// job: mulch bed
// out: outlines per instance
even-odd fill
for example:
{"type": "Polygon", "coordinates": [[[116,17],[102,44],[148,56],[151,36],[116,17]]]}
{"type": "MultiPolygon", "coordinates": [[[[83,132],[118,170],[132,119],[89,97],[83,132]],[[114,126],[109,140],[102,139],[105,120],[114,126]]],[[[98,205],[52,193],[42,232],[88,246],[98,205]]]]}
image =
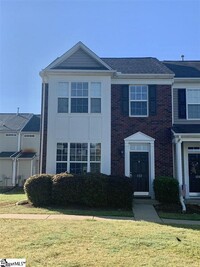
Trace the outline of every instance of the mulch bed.
{"type": "MultiPolygon", "coordinates": [[[[154,206],[157,212],[176,213],[180,213],[181,215],[182,211],[182,206],[178,204],[158,204],[154,205],[154,206]]],[[[186,214],[200,214],[200,205],[194,204],[187,204],[186,207],[186,214]]]]}

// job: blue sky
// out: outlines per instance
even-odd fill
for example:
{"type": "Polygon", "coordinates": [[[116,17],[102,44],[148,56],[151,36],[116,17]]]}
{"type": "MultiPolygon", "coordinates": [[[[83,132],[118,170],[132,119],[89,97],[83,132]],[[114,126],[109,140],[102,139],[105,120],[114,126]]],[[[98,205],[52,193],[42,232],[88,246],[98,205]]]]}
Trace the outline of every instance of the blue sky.
{"type": "Polygon", "coordinates": [[[38,73],[56,58],[64,53],[79,41],[81,41],[100,57],[139,57],[152,56],[162,60],[180,60],[180,55],[185,54],[185,60],[200,59],[200,0],[103,0],[0,0],[0,112],[16,112],[18,106],[21,112],[40,113],[41,97],[41,79],[38,73]]]}

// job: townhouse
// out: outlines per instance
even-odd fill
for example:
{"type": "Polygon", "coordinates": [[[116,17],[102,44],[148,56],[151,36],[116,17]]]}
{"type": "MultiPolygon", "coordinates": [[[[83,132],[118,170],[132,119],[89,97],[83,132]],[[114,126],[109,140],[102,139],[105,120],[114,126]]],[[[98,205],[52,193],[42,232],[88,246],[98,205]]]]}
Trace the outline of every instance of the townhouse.
{"type": "Polygon", "coordinates": [[[9,187],[13,186],[18,185],[22,186],[25,180],[32,175],[39,172],[39,161],[40,127],[40,116],[26,113],[1,113],[0,116],[0,186],[5,187],[9,187]]]}
{"type": "Polygon", "coordinates": [[[116,175],[125,175],[134,179],[135,183],[135,195],[154,197],[153,188],[153,180],[159,176],[174,176],[179,180],[180,188],[187,198],[194,196],[200,196],[200,119],[200,62],[168,62],[162,62],[153,57],[139,58],[100,58],[80,41],[63,55],[54,61],[40,72],[42,79],[42,104],[40,172],[57,173],[66,171],[71,173],[92,172],[99,172],[116,175]]]}

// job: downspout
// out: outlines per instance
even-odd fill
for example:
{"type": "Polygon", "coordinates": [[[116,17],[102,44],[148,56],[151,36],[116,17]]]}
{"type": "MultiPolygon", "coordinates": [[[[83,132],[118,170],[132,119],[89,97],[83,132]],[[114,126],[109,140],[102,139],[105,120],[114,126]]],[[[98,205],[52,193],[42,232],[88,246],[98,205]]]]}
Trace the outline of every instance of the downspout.
{"type": "Polygon", "coordinates": [[[177,167],[177,179],[179,183],[179,198],[182,208],[182,212],[186,212],[186,207],[185,205],[183,196],[182,191],[183,178],[182,177],[182,161],[181,150],[181,146],[182,142],[180,136],[178,139],[177,138],[175,143],[176,145],[176,157],[177,165],[176,163],[177,167]]]}

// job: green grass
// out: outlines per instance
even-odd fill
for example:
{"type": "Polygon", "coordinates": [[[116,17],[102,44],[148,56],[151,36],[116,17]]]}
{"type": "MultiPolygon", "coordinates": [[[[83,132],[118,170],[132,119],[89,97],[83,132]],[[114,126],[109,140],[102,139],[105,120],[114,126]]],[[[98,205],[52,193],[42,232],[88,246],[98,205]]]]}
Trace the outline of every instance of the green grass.
{"type": "Polygon", "coordinates": [[[41,208],[37,208],[30,205],[17,205],[16,207],[16,202],[23,200],[26,200],[26,196],[23,191],[23,190],[16,189],[16,190],[8,192],[9,193],[0,194],[0,214],[12,214],[10,213],[17,214],[61,214],[78,215],[99,216],[110,216],[129,217],[133,217],[133,214],[131,210],[111,209],[96,209],[70,208],[62,208],[51,206],[52,207],[41,208]]]}
{"type": "Polygon", "coordinates": [[[178,213],[172,213],[162,212],[158,212],[159,217],[166,219],[170,219],[185,220],[197,220],[197,221],[199,220],[200,222],[200,214],[189,214],[185,213],[187,214],[182,213],[184,214],[178,213]]]}
{"type": "Polygon", "coordinates": [[[142,222],[126,221],[118,221],[114,220],[108,221],[82,220],[84,221],[68,220],[36,220],[32,221],[28,220],[11,220],[5,219],[0,221],[0,234],[3,245],[0,248],[0,255],[4,258],[26,258],[27,262],[27,267],[41,266],[46,267],[56,266],[61,267],[95,266],[100,267],[125,266],[166,266],[177,267],[188,266],[195,267],[199,266],[200,258],[200,249],[199,234],[200,226],[188,227],[181,226],[177,227],[142,222]],[[177,236],[181,241],[177,241],[177,236]]]}

